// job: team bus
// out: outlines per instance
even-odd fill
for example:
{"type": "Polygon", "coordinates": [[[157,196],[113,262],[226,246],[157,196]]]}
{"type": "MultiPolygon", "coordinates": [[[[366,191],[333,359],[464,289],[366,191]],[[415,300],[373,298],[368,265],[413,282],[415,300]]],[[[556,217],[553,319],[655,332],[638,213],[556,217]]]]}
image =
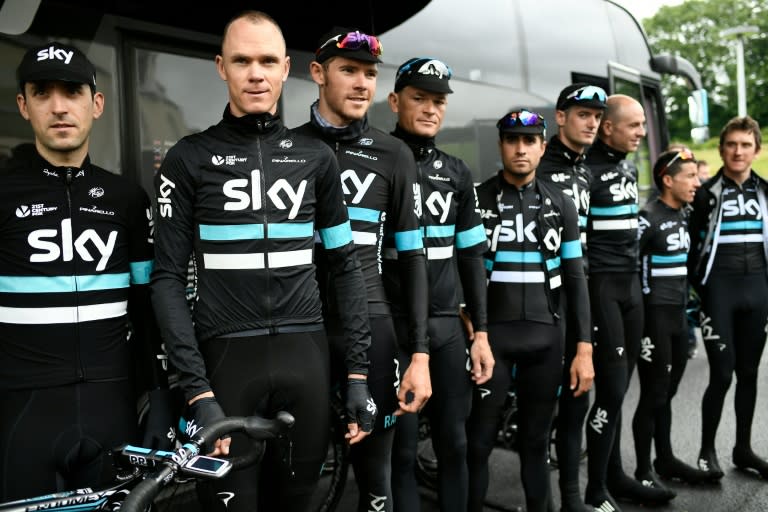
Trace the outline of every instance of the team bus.
{"type": "Polygon", "coordinates": [[[251,1],[205,3],[197,9],[176,1],[122,0],[118,2],[90,2],[83,0],[3,0],[0,11],[0,159],[9,154],[16,145],[32,140],[31,128],[19,117],[15,103],[15,68],[26,48],[55,38],[80,47],[98,67],[98,85],[106,94],[106,112],[93,134],[92,159],[102,166],[133,177],[150,190],[153,176],[168,148],[183,136],[218,122],[226,100],[226,90],[213,65],[224,23],[242,8],[259,8],[274,16],[285,32],[292,60],[291,73],[283,94],[280,111],[287,126],[304,124],[318,92],[307,71],[319,38],[334,25],[352,27],[381,36],[384,50],[375,102],[370,112],[370,122],[386,130],[393,128],[395,119],[387,107],[386,94],[392,90],[396,66],[412,56],[434,56],[447,62],[454,72],[448,114],[438,144],[466,160],[479,182],[499,168],[494,123],[507,109],[523,107],[543,112],[553,130],[554,102],[560,89],[571,82],[585,81],[601,86],[610,93],[625,93],[637,98],[646,109],[648,136],[635,156],[641,170],[640,186],[649,186],[650,163],[666,147],[668,137],[660,79],[663,73],[683,76],[691,86],[690,111],[694,137],[705,137],[707,121],[706,96],[698,73],[689,62],[678,56],[652,54],[641,25],[622,7],[609,0],[484,0],[480,3],[463,0],[411,0],[396,7],[382,0],[356,3],[352,10],[347,2],[251,1]]]}

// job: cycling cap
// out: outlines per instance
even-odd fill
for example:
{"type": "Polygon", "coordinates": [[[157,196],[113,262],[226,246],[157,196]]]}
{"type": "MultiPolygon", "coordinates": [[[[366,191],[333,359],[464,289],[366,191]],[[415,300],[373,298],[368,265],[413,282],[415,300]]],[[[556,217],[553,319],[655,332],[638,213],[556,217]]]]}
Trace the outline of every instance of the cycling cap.
{"type": "Polygon", "coordinates": [[[452,69],[440,60],[427,57],[422,58],[411,58],[400,66],[397,71],[395,81],[394,92],[398,92],[407,86],[412,86],[427,91],[439,93],[451,93],[453,92],[449,86],[449,81],[452,76],[452,69]]]}
{"type": "Polygon", "coordinates": [[[546,138],[546,123],[543,117],[538,113],[522,109],[523,110],[512,111],[508,113],[496,123],[500,136],[506,133],[534,135],[541,135],[546,138]]]}
{"type": "Polygon", "coordinates": [[[381,62],[379,58],[382,53],[382,45],[378,38],[361,32],[357,30],[349,30],[336,27],[331,31],[322,37],[316,53],[316,61],[322,63],[334,56],[340,56],[360,61],[377,63],[381,62]]]}
{"type": "Polygon", "coordinates": [[[30,48],[25,54],[17,69],[17,78],[21,91],[26,82],[46,80],[51,80],[87,84],[95,91],[96,86],[95,67],[81,51],[74,47],[54,41],[41,46],[30,48]]]}
{"type": "Polygon", "coordinates": [[[572,106],[578,105],[579,106],[600,109],[605,109],[607,96],[605,91],[600,87],[584,83],[575,83],[564,88],[559,95],[556,106],[556,110],[565,110],[572,106]]]}

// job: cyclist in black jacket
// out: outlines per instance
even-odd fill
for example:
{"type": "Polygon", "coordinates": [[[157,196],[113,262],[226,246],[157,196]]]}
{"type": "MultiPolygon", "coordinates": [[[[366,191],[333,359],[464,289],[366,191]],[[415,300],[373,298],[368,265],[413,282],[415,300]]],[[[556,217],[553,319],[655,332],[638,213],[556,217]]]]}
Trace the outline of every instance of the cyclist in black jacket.
{"type": "MultiPolygon", "coordinates": [[[[587,273],[586,230],[592,174],[584,162],[586,150],[594,141],[605,108],[606,94],[602,88],[585,83],[575,83],[564,88],[558,96],[555,114],[559,132],[550,139],[536,173],[540,179],[548,181],[573,200],[578,212],[582,251],[582,261],[587,273]]],[[[578,323],[574,320],[565,317],[565,362],[563,370],[563,389],[560,394],[556,422],[556,443],[562,512],[584,511],[584,506],[579,487],[579,465],[581,458],[584,419],[589,407],[589,391],[594,377],[591,343],[579,343],[578,334],[571,329],[578,323]]]]}
{"type": "Polygon", "coordinates": [[[114,476],[109,450],[121,444],[142,442],[160,449],[170,448],[172,420],[168,405],[167,379],[158,356],[163,354],[149,299],[149,277],[153,262],[151,201],[140,186],[91,163],[88,153],[92,124],[103,113],[104,95],[96,91],[95,68],[82,52],[71,46],[55,42],[27,50],[18,68],[18,106],[22,117],[31,123],[35,143],[19,146],[0,176],[3,185],[0,189],[0,424],[0,502],[111,482],[114,476]],[[152,394],[149,423],[159,428],[139,439],[135,392],[146,389],[152,394]]]}
{"type": "Polygon", "coordinates": [[[535,178],[536,169],[545,149],[545,124],[543,116],[523,109],[508,113],[497,122],[503,169],[477,187],[478,200],[489,243],[485,261],[489,276],[488,293],[489,339],[496,364],[492,378],[484,385],[476,386],[472,410],[467,427],[470,479],[469,512],[481,512],[488,485],[488,460],[498,432],[498,418],[514,374],[519,407],[519,423],[521,474],[526,497],[526,511],[547,512],[551,501],[550,476],[547,460],[550,428],[562,379],[564,332],[560,323],[560,296],[565,293],[568,307],[576,310],[572,316],[578,342],[590,343],[590,318],[587,286],[584,274],[577,212],[573,202],[547,181],[535,178]]]}
{"type": "Polygon", "coordinates": [[[702,435],[698,469],[707,471],[714,480],[723,476],[715,451],[715,439],[726,394],[735,372],[736,384],[734,407],[736,416],[736,440],[732,455],[735,467],[756,471],[764,478],[768,478],[768,462],[753,452],[751,445],[751,432],[756,400],[758,372],[766,338],[766,320],[768,313],[768,182],[756,174],[751,166],[761,147],[761,134],[759,124],[749,116],[732,118],[721,131],[719,149],[723,164],[722,168],[696,192],[690,223],[691,251],[688,261],[689,279],[701,298],[701,328],[710,368],[710,379],[702,400],[702,435]]]}
{"type": "MultiPolygon", "coordinates": [[[[367,112],[375,93],[381,47],[377,38],[357,31],[335,28],[323,38],[309,72],[319,88],[319,99],[311,106],[310,121],[298,128],[296,132],[323,141],[334,149],[342,171],[341,177],[353,233],[363,269],[372,333],[370,359],[369,388],[381,412],[373,434],[362,443],[352,448],[350,454],[359,491],[358,511],[392,511],[391,455],[396,417],[406,412],[417,412],[431,393],[429,374],[429,348],[426,334],[428,297],[427,278],[423,245],[415,202],[416,169],[413,157],[404,142],[368,125],[367,112]],[[398,258],[397,274],[404,284],[404,304],[408,312],[407,323],[410,363],[401,378],[396,365],[396,334],[389,300],[385,293],[382,277],[382,253],[387,234],[393,237],[398,258]],[[407,404],[406,394],[413,392],[413,400],[407,404]]],[[[326,319],[333,347],[339,347],[338,306],[327,300],[326,319]]]]}
{"type": "MultiPolygon", "coordinates": [[[[438,460],[438,499],[441,511],[466,511],[468,478],[465,424],[471,407],[472,383],[483,384],[492,376],[493,359],[487,337],[486,280],[483,257],[486,246],[485,232],[477,204],[471,172],[463,161],[442,151],[435,146],[435,137],[440,129],[446,109],[451,69],[442,61],[430,58],[411,58],[397,70],[394,90],[388,97],[390,107],[399,117],[393,134],[406,142],[414,154],[418,168],[419,208],[429,276],[429,315],[430,371],[433,393],[424,411],[430,421],[431,440],[438,460]],[[471,322],[471,366],[467,364],[467,341],[459,316],[462,290],[471,322]]],[[[419,512],[420,502],[415,475],[418,437],[418,416],[407,415],[398,419],[393,456],[393,492],[396,510],[419,512]]],[[[394,251],[385,251],[385,285],[398,318],[407,318],[397,270],[387,268],[397,265],[397,260],[387,258],[394,251]]],[[[401,366],[407,366],[407,359],[401,357],[401,366]]],[[[400,332],[400,339],[406,341],[405,332],[400,332]]]]}
{"type": "MultiPolygon", "coordinates": [[[[324,244],[339,303],[345,315],[348,435],[351,442],[358,442],[372,430],[376,409],[367,388],[369,329],[365,308],[365,292],[342,194],[337,161],[324,144],[285,129],[276,113],[278,99],[290,67],[284,40],[277,24],[263,12],[248,11],[233,18],[226,27],[220,55],[216,57],[217,70],[228,86],[229,100],[221,122],[200,133],[183,138],[169,152],[155,180],[159,215],[156,234],[157,262],[152,278],[153,299],[172,362],[180,373],[180,381],[189,405],[186,427],[187,435],[224,415],[271,415],[282,409],[291,412],[296,419],[290,442],[268,446],[262,475],[257,464],[200,488],[206,509],[252,510],[257,502],[260,510],[307,510],[326,455],[329,426],[329,358],[313,255],[315,230],[324,244]],[[185,299],[188,257],[194,250],[198,271],[198,298],[191,318],[185,299]]],[[[249,451],[245,438],[231,444],[233,454],[249,451]]],[[[228,453],[230,439],[217,440],[215,453],[228,453]]]]}
{"type": "Polygon", "coordinates": [[[644,486],[624,473],[621,463],[620,442],[621,406],[639,353],[643,321],[643,307],[639,276],[637,226],[638,210],[637,167],[626,155],[636,150],[645,134],[645,116],[641,104],[627,95],[612,95],[607,100],[607,107],[600,126],[597,139],[587,155],[587,163],[593,175],[587,231],[590,300],[595,331],[595,347],[593,359],[595,370],[595,399],[587,420],[588,480],[585,496],[586,503],[599,508],[621,510],[613,498],[651,504],[669,501],[674,495],[667,490],[644,486]]]}
{"type": "Polygon", "coordinates": [[[663,487],[651,468],[651,443],[655,441],[657,459],[653,463],[659,476],[697,483],[707,478],[705,473],[685,464],[674,456],[671,444],[671,401],[676,392],[687,363],[688,337],[686,308],[688,299],[688,288],[686,263],[690,242],[688,231],[688,206],[700,184],[697,175],[696,159],[688,148],[663,152],[653,166],[653,180],[661,195],[647,203],[640,212],[638,221],[642,292],[644,301],[645,323],[638,364],[640,396],[633,420],[633,430],[637,465],[635,475],[640,482],[649,482],[655,487],[663,487]]]}

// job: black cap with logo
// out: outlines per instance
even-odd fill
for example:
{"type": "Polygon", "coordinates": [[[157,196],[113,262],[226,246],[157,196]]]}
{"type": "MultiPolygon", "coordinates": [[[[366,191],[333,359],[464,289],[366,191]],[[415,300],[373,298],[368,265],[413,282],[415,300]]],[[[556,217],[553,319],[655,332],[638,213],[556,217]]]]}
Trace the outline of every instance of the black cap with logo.
{"type": "Polygon", "coordinates": [[[605,109],[607,96],[605,91],[600,87],[581,82],[566,86],[561,92],[558,98],[556,106],[556,110],[565,110],[572,106],[578,105],[579,106],[598,109],[605,109]]]}
{"type": "Polygon", "coordinates": [[[96,73],[95,68],[85,55],[75,47],[54,41],[41,46],[30,48],[25,54],[17,69],[17,78],[21,91],[26,82],[49,80],[88,84],[94,92],[96,88],[96,73]]]}
{"type": "Polygon", "coordinates": [[[452,69],[440,60],[428,57],[418,57],[409,59],[399,67],[396,74],[394,90],[397,93],[407,86],[411,86],[431,92],[442,93],[453,93],[449,85],[449,81],[452,76],[452,69]]]}

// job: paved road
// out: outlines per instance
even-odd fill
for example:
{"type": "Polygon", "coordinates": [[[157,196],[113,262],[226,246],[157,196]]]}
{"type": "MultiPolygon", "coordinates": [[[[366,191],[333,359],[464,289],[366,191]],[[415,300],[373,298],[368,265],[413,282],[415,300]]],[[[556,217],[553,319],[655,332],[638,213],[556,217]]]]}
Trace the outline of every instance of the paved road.
{"type": "MultiPolygon", "coordinates": [[[[733,384],[726,400],[717,440],[718,457],[725,476],[718,486],[693,486],[673,482],[669,484],[679,495],[671,503],[658,509],[667,512],[768,512],[768,481],[736,469],[730,461],[735,429],[733,413],[733,384]]],[[[701,424],[700,401],[708,379],[708,366],[702,346],[698,356],[690,360],[678,394],[673,403],[673,444],[677,456],[689,463],[693,463],[698,455],[701,424]]],[[[491,456],[491,480],[486,511],[517,511],[523,500],[519,477],[519,459],[514,452],[496,449],[491,456]]],[[[753,448],[759,454],[768,457],[768,351],[762,359],[757,404],[753,430],[753,448]]],[[[625,471],[631,476],[634,472],[634,456],[630,422],[638,397],[638,381],[635,373],[625,402],[622,451],[625,471]]],[[[338,512],[354,512],[357,496],[354,482],[350,479],[338,512]]],[[[439,511],[433,492],[422,490],[422,512],[439,511]]],[[[648,508],[622,503],[622,512],[647,512],[648,508]]],[[[552,471],[552,480],[556,503],[560,503],[557,493],[557,471],[552,471]]],[[[582,491],[586,482],[586,463],[582,467],[582,491]]]]}

